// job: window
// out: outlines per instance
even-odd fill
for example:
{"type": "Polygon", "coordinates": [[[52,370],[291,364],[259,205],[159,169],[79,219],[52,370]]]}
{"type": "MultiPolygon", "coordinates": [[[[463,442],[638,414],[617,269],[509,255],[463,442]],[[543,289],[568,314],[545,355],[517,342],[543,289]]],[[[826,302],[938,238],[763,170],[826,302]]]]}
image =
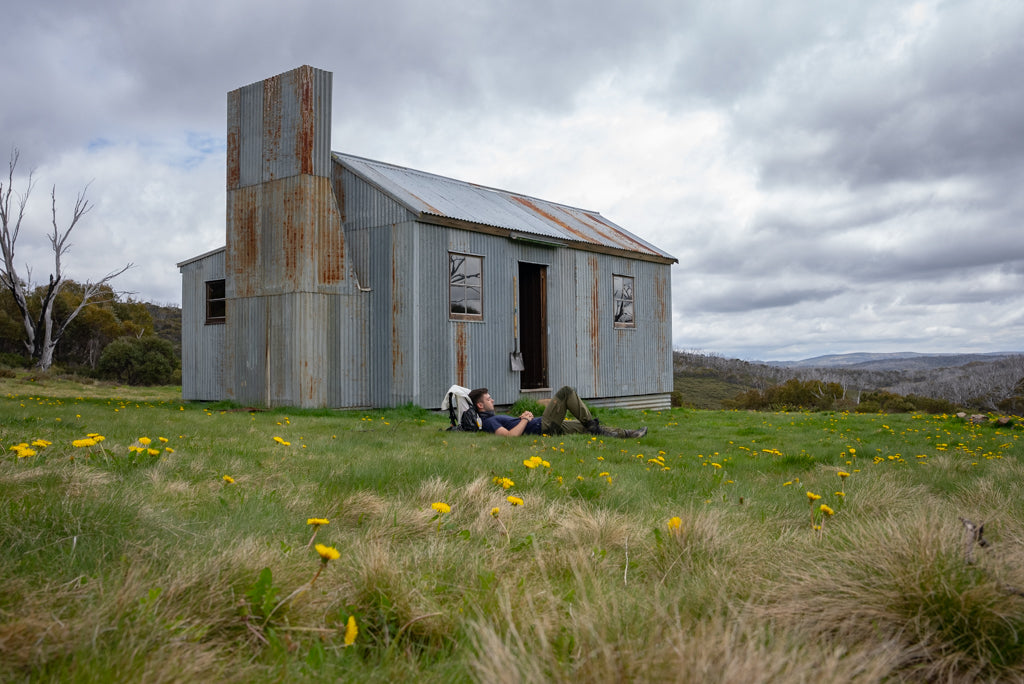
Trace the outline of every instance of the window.
{"type": "Polygon", "coordinates": [[[453,253],[449,253],[449,291],[450,319],[467,320],[482,320],[482,257],[453,253]]]}
{"type": "Polygon", "coordinates": [[[225,324],[226,316],[225,280],[206,281],[206,324],[225,324]]]}
{"type": "Polygon", "coordinates": [[[635,327],[635,320],[633,278],[628,276],[613,275],[614,328],[635,327]]]}

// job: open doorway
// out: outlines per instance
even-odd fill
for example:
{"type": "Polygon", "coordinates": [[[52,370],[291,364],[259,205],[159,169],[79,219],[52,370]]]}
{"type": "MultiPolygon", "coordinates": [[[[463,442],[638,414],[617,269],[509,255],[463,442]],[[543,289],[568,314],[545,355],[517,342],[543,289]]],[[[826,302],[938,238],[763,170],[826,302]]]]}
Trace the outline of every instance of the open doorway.
{"type": "Polygon", "coordinates": [[[520,373],[521,389],[526,390],[544,388],[548,387],[548,373],[546,305],[546,265],[519,262],[518,288],[520,343],[524,366],[524,370],[520,373]]]}

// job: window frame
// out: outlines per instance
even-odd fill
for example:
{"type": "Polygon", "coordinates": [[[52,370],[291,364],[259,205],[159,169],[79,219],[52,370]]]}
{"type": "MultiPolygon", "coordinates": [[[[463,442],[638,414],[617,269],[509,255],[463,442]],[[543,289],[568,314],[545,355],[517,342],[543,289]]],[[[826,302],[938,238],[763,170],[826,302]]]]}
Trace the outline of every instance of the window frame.
{"type": "MultiPolygon", "coordinates": [[[[466,321],[484,321],[484,289],[483,256],[453,251],[448,251],[448,271],[449,275],[448,288],[448,314],[449,320],[466,321]],[[475,286],[470,284],[456,282],[458,274],[457,268],[454,264],[455,259],[460,257],[464,259],[464,265],[470,263],[470,259],[479,264],[478,273],[479,284],[475,286]],[[464,311],[459,312],[453,310],[457,301],[465,302],[470,301],[465,296],[457,300],[452,297],[453,291],[460,290],[464,294],[474,289],[478,290],[480,309],[479,313],[471,313],[464,311]]],[[[469,277],[464,270],[461,276],[464,280],[469,277]]]]}
{"type": "Polygon", "coordinates": [[[222,325],[226,323],[226,281],[223,279],[210,280],[205,282],[205,325],[222,325]],[[218,288],[220,296],[216,296],[218,288]]]}
{"type": "Polygon", "coordinates": [[[635,280],[633,276],[613,273],[612,280],[613,327],[617,329],[632,329],[636,327],[636,313],[635,280]],[[630,321],[622,321],[618,320],[619,315],[620,303],[628,303],[631,316],[630,321]],[[620,282],[622,286],[617,288],[620,282]]]}

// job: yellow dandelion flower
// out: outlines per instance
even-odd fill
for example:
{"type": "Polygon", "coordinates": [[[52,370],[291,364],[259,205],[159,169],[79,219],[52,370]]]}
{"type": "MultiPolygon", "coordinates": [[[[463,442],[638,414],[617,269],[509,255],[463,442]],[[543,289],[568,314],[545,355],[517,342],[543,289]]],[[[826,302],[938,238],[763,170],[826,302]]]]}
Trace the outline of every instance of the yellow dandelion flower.
{"type": "Polygon", "coordinates": [[[514,496],[510,496],[506,499],[512,506],[523,506],[525,502],[521,498],[514,496]]]}
{"type": "Polygon", "coordinates": [[[609,475],[609,473],[607,472],[602,472],[600,473],[599,473],[598,477],[605,477],[609,475]]]}
{"type": "Polygon", "coordinates": [[[51,442],[42,439],[38,439],[31,442],[31,446],[35,446],[40,448],[44,448],[52,444],[51,442]]]}
{"type": "Polygon", "coordinates": [[[329,519],[319,518],[307,518],[307,525],[311,525],[316,526],[325,525],[329,523],[329,519]]]}
{"type": "Polygon", "coordinates": [[[450,507],[447,503],[441,502],[435,502],[431,504],[431,508],[438,512],[440,514],[446,514],[450,512],[450,507]]]}
{"type": "Polygon", "coordinates": [[[821,504],[820,509],[824,514],[830,516],[834,514],[834,510],[826,504],[821,504]]]}
{"type": "Polygon", "coordinates": [[[499,516],[500,512],[500,508],[498,507],[493,507],[491,510],[491,514],[492,516],[497,518],[499,516]]]}
{"type": "Polygon", "coordinates": [[[350,615],[347,622],[344,640],[345,646],[349,646],[353,644],[358,634],[358,627],[354,616],[350,615]]]}
{"type": "Polygon", "coordinates": [[[806,495],[808,497],[809,501],[813,503],[814,501],[818,500],[822,497],[821,496],[813,493],[813,492],[808,491],[807,490],[806,495]]]}
{"type": "Polygon", "coordinates": [[[72,446],[78,448],[95,446],[97,443],[95,439],[91,438],[86,438],[82,439],[72,440],[72,446]]]}
{"type": "Polygon", "coordinates": [[[147,454],[154,456],[158,455],[162,452],[159,449],[151,448],[147,450],[147,454]]]}
{"type": "Polygon", "coordinates": [[[169,441],[168,438],[164,437],[158,437],[158,440],[163,443],[165,443],[169,441]]]}
{"type": "Polygon", "coordinates": [[[837,476],[841,478],[846,478],[850,476],[851,475],[847,472],[843,471],[837,471],[837,476]]]}
{"type": "Polygon", "coordinates": [[[229,475],[223,475],[222,480],[227,484],[232,484],[236,481],[229,475]]]}
{"type": "Polygon", "coordinates": [[[714,462],[712,462],[711,465],[716,468],[719,469],[723,468],[722,467],[721,464],[714,462]]]}
{"type": "Polygon", "coordinates": [[[139,437],[138,442],[144,446],[148,446],[151,442],[152,441],[150,438],[146,437],[139,437]]]}
{"type": "Polygon", "coordinates": [[[332,560],[338,559],[340,557],[340,553],[336,548],[316,543],[315,548],[321,559],[324,564],[332,560]]]}
{"type": "Polygon", "coordinates": [[[671,533],[678,534],[681,530],[681,517],[675,516],[668,520],[667,524],[668,528],[671,533]]]}
{"type": "Polygon", "coordinates": [[[782,486],[789,486],[793,484],[793,482],[791,481],[785,481],[782,486]]]}

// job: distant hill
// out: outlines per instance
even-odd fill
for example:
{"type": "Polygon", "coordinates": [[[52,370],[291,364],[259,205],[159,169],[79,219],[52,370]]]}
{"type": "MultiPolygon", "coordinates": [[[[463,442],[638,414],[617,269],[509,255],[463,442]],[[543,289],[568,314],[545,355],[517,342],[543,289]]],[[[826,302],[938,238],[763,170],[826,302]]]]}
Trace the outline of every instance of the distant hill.
{"type": "Polygon", "coordinates": [[[986,363],[1024,354],[1024,352],[1000,352],[981,354],[928,354],[912,352],[878,353],[867,352],[820,356],[796,361],[781,361],[765,362],[769,365],[782,368],[802,369],[819,368],[861,370],[893,370],[912,371],[960,367],[977,362],[986,363]]]}
{"type": "Polygon", "coordinates": [[[725,402],[748,390],[761,391],[792,379],[838,383],[853,396],[863,392],[877,391],[947,400],[957,405],[994,410],[1006,399],[1019,395],[1024,399],[1024,353],[1007,352],[986,354],[859,353],[822,356],[794,362],[754,362],[725,358],[717,354],[676,350],[673,354],[674,400],[677,404],[701,408],[721,408],[725,402]]]}

